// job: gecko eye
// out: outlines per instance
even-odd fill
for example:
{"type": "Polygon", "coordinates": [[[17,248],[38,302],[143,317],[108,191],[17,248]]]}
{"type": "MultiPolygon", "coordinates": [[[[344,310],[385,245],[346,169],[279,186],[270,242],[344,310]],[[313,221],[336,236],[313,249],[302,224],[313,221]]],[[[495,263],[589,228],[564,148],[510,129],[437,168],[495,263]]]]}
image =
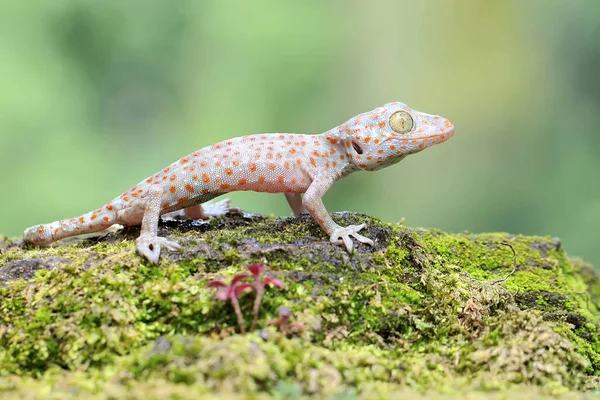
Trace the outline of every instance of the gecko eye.
{"type": "Polygon", "coordinates": [[[362,148],[356,140],[353,140],[352,143],[353,148],[356,152],[358,155],[363,154],[363,150],[362,148]]]}
{"type": "Polygon", "coordinates": [[[389,121],[390,126],[395,132],[403,134],[407,133],[412,130],[413,126],[413,120],[409,113],[405,111],[398,111],[390,116],[389,121]]]}

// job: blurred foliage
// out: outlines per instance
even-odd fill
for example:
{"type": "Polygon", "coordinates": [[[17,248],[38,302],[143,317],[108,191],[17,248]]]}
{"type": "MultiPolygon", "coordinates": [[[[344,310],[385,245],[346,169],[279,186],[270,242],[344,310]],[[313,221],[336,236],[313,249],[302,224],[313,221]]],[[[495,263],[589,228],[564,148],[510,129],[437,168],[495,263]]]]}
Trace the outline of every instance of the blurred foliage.
{"type": "MultiPolygon", "coordinates": [[[[336,184],[324,200],[329,210],[357,210],[394,222],[406,216],[408,225],[434,227],[456,231],[497,231],[560,236],[571,255],[580,255],[599,266],[600,186],[600,74],[600,2],[593,0],[480,1],[476,0],[280,2],[268,1],[116,1],[65,0],[59,1],[0,2],[0,154],[1,182],[0,233],[18,236],[26,226],[81,214],[95,208],[180,156],[220,140],[249,133],[270,132],[319,133],[357,114],[396,99],[420,110],[449,117],[457,126],[453,139],[376,174],[358,173],[336,184]]],[[[252,212],[289,214],[284,196],[250,193],[234,193],[234,204],[252,212]]]]}

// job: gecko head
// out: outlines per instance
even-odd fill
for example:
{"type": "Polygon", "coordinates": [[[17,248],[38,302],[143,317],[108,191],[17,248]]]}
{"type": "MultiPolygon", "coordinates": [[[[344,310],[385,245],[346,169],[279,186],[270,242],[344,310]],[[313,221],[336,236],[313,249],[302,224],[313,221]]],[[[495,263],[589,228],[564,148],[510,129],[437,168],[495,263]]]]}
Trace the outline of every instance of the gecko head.
{"type": "Polygon", "coordinates": [[[396,163],[408,155],[413,154],[439,143],[443,142],[454,135],[454,125],[448,120],[440,116],[427,114],[412,109],[400,102],[392,102],[357,116],[336,128],[345,145],[350,163],[363,170],[374,171],[396,163]]]}

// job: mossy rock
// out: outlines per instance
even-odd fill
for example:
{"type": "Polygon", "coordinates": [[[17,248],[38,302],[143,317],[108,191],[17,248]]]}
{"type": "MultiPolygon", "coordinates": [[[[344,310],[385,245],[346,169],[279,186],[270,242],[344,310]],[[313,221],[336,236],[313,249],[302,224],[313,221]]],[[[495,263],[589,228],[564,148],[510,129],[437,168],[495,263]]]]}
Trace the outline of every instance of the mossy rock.
{"type": "MultiPolygon", "coordinates": [[[[538,398],[560,394],[566,398],[587,398],[600,390],[600,355],[599,322],[600,280],[597,271],[581,261],[568,258],[558,239],[504,234],[450,234],[435,230],[413,229],[358,214],[338,213],[333,216],[342,225],[367,223],[365,234],[377,242],[373,248],[360,244],[352,255],[329,243],[318,226],[307,215],[299,218],[267,218],[248,214],[228,216],[210,221],[168,221],[161,224],[160,234],[183,245],[181,252],[163,252],[159,266],[151,265],[135,254],[134,240],[140,229],[130,228],[82,239],[66,240],[44,249],[26,249],[20,239],[0,239],[0,396],[4,398],[217,398],[298,399],[312,397],[338,399],[375,398],[415,398],[424,393],[427,398],[538,398]],[[261,304],[259,329],[241,336],[230,304],[218,301],[207,283],[214,279],[227,280],[254,261],[269,265],[269,274],[286,282],[285,289],[268,288],[261,304]],[[285,335],[266,322],[276,318],[280,306],[290,307],[293,319],[305,328],[285,335]]],[[[246,292],[239,300],[249,324],[254,295],[246,292]]]]}

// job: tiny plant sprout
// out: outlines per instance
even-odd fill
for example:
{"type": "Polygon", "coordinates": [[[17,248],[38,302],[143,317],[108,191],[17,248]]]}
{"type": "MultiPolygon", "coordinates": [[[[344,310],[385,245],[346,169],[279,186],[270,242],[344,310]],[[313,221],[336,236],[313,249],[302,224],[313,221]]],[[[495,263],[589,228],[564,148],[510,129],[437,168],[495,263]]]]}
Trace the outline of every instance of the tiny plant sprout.
{"type": "Polygon", "coordinates": [[[271,284],[279,288],[283,288],[285,286],[281,280],[267,276],[263,278],[263,275],[267,268],[265,265],[258,263],[247,265],[247,270],[251,273],[254,279],[252,286],[256,293],[255,301],[253,307],[253,318],[250,330],[254,330],[257,324],[260,306],[264,295],[264,290],[267,285],[271,284]]]}
{"type": "Polygon", "coordinates": [[[291,328],[301,331],[303,330],[303,325],[297,322],[290,323],[291,313],[290,309],[287,307],[278,307],[279,318],[277,320],[273,320],[268,322],[269,325],[277,325],[281,333],[285,335],[289,332],[291,328]]]}
{"type": "Polygon", "coordinates": [[[238,299],[242,292],[247,289],[252,288],[251,284],[241,282],[249,276],[246,274],[236,274],[229,285],[219,280],[214,280],[208,283],[207,287],[212,288],[218,288],[217,298],[222,301],[230,301],[237,317],[239,327],[242,334],[246,332],[244,319],[241,310],[238,299]]]}
{"type": "Polygon", "coordinates": [[[218,289],[216,296],[220,301],[230,301],[237,317],[239,327],[242,334],[246,334],[246,328],[245,323],[239,302],[239,296],[247,289],[253,289],[256,293],[253,309],[253,318],[250,330],[254,330],[257,324],[260,306],[264,295],[265,286],[272,285],[282,289],[285,285],[281,280],[263,275],[267,268],[265,265],[259,263],[251,264],[246,267],[251,275],[245,273],[241,273],[234,276],[229,284],[219,280],[214,280],[208,283],[207,287],[218,289]],[[253,277],[253,283],[244,282],[244,281],[253,277]]]}

